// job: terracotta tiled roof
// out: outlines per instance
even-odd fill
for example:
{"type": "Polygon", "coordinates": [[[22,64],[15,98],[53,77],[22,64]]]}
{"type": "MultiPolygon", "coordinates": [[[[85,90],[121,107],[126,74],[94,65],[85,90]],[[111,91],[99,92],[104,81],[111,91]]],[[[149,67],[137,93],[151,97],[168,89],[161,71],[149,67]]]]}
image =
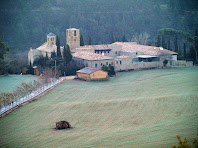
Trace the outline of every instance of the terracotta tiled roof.
{"type": "Polygon", "coordinates": [[[142,52],[143,54],[150,55],[159,56],[164,55],[168,55],[177,54],[176,52],[170,51],[166,49],[161,48],[163,47],[148,46],[144,45],[140,45],[128,42],[116,42],[112,44],[122,45],[122,47],[121,51],[125,52],[129,52],[133,53],[138,52],[142,52]]]}
{"type": "Polygon", "coordinates": [[[46,52],[55,52],[57,50],[57,46],[56,45],[48,46],[47,43],[44,43],[44,44],[37,48],[37,50],[43,51],[46,52]]]}
{"type": "Polygon", "coordinates": [[[77,73],[81,73],[90,74],[95,72],[99,70],[99,69],[87,67],[84,68],[79,70],[78,69],[77,73]]]}
{"type": "Polygon", "coordinates": [[[88,60],[109,60],[114,58],[110,57],[98,54],[90,52],[82,51],[78,52],[77,52],[73,54],[74,59],[75,58],[78,58],[88,60]]]}
{"type": "Polygon", "coordinates": [[[104,44],[102,45],[87,45],[79,47],[81,48],[93,48],[95,50],[111,50],[110,45],[108,44],[104,44]]]}
{"type": "Polygon", "coordinates": [[[116,56],[115,59],[120,59],[131,58],[128,56],[123,55],[119,56],[116,56]]]}

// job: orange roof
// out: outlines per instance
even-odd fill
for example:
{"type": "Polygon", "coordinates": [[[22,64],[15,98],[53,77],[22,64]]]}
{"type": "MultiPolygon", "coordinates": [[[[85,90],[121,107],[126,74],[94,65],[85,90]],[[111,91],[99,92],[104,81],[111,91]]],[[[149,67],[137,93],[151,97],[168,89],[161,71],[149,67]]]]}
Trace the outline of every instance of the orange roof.
{"type": "Polygon", "coordinates": [[[82,51],[78,52],[77,52],[72,55],[74,58],[78,58],[88,60],[110,60],[114,58],[110,57],[98,54],[90,52],[82,51]]]}
{"type": "Polygon", "coordinates": [[[130,53],[138,52],[142,52],[143,54],[150,55],[158,56],[167,55],[177,54],[178,53],[165,49],[161,48],[163,47],[148,46],[144,45],[140,45],[129,42],[116,42],[112,44],[121,45],[122,47],[121,51],[126,52],[132,52],[130,53]]]}

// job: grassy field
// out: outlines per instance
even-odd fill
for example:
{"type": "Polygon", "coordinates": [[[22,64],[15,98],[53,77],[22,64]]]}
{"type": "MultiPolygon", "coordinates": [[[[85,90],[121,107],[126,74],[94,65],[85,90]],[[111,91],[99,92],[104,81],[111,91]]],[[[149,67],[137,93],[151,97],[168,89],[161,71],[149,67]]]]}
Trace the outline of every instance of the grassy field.
{"type": "Polygon", "coordinates": [[[75,80],[67,81],[57,87],[37,101],[26,105],[13,112],[0,120],[0,147],[90,147],[169,147],[177,143],[176,136],[178,133],[182,138],[187,137],[192,144],[192,139],[196,137],[198,125],[198,67],[192,68],[177,68],[130,72],[118,73],[116,77],[104,82],[88,82],[75,80]],[[55,131],[55,122],[62,120],[69,121],[73,128],[69,130],[55,131]]]}
{"type": "Polygon", "coordinates": [[[29,75],[10,75],[8,76],[0,76],[0,93],[3,92],[11,92],[23,83],[28,83],[32,82],[34,82],[32,81],[37,79],[37,77],[29,75]]]}

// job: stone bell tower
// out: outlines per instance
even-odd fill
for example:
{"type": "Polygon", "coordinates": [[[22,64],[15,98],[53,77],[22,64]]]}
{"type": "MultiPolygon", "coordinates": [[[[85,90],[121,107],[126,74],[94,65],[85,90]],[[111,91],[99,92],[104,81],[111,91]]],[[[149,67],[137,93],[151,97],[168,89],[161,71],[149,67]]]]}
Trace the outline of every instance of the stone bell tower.
{"type": "Polygon", "coordinates": [[[69,28],[71,29],[67,29],[66,32],[66,41],[69,46],[71,51],[73,50],[74,52],[75,48],[81,47],[80,46],[80,30],[75,28],[69,28]]]}
{"type": "Polygon", "coordinates": [[[57,45],[56,44],[56,35],[51,32],[51,34],[50,32],[47,36],[47,46],[57,45]]]}

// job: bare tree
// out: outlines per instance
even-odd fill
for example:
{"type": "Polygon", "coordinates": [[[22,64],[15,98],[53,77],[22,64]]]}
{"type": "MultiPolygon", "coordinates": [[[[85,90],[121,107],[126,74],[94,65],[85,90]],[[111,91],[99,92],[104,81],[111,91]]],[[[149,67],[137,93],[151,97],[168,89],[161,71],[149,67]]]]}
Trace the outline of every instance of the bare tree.
{"type": "Polygon", "coordinates": [[[143,32],[145,33],[138,34],[136,33],[131,40],[133,42],[137,42],[139,44],[143,45],[147,45],[149,43],[150,39],[149,40],[150,36],[147,32],[143,32]]]}

